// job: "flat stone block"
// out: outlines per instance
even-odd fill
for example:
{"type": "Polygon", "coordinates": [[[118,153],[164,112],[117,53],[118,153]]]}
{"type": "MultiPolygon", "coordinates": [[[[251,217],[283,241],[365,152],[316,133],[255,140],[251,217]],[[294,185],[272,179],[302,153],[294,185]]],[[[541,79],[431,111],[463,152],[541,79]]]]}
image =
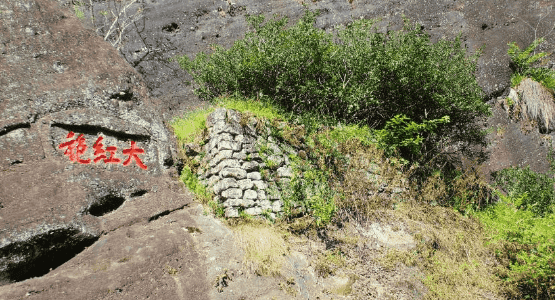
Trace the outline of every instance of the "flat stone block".
{"type": "Polygon", "coordinates": [[[234,152],[232,156],[232,158],[240,160],[245,160],[247,157],[248,156],[244,153],[242,152],[234,152]]]}
{"type": "Polygon", "coordinates": [[[257,192],[253,190],[246,190],[244,193],[244,199],[257,199],[257,192]]]}
{"type": "Polygon", "coordinates": [[[221,195],[222,197],[228,199],[233,198],[237,199],[238,198],[242,198],[243,196],[243,192],[241,189],[235,188],[230,188],[232,189],[228,189],[222,192],[221,195]]]}
{"type": "Polygon", "coordinates": [[[244,134],[243,133],[243,131],[239,124],[227,124],[224,122],[218,122],[213,126],[212,131],[215,134],[228,133],[232,135],[244,134]]]}
{"type": "MultiPolygon", "coordinates": [[[[251,172],[247,174],[247,177],[248,179],[260,181],[261,179],[261,174],[258,172],[251,172]]],[[[257,186],[259,189],[261,188],[257,186]]]]}
{"type": "Polygon", "coordinates": [[[239,168],[225,168],[220,172],[220,176],[225,178],[228,177],[232,177],[238,179],[242,179],[246,178],[247,174],[248,173],[244,170],[239,168]]]}
{"type": "Polygon", "coordinates": [[[245,134],[243,134],[235,136],[235,141],[245,144],[252,144],[256,142],[256,141],[257,140],[250,136],[245,134]]]}
{"type": "Polygon", "coordinates": [[[232,156],[232,150],[222,150],[221,152],[220,150],[210,162],[210,166],[213,167],[217,165],[222,161],[225,159],[230,159],[232,156]]]}
{"type": "Polygon", "coordinates": [[[281,212],[282,203],[281,200],[277,200],[277,201],[272,202],[272,211],[278,213],[276,212],[281,212]]]}
{"type": "Polygon", "coordinates": [[[268,209],[272,210],[273,207],[271,202],[268,200],[264,200],[260,201],[260,207],[262,210],[266,210],[268,209]]]}
{"type": "Polygon", "coordinates": [[[211,186],[217,184],[220,180],[221,179],[220,176],[214,175],[212,176],[206,181],[209,186],[211,186]]]}
{"type": "Polygon", "coordinates": [[[243,199],[241,205],[243,207],[254,207],[256,203],[254,200],[250,199],[243,199]]]}
{"type": "Polygon", "coordinates": [[[232,145],[230,141],[221,141],[217,144],[218,150],[232,150],[232,145]]]}
{"type": "Polygon", "coordinates": [[[245,179],[237,181],[237,182],[239,186],[242,190],[247,190],[251,189],[254,185],[250,179],[245,179]]]}
{"type": "Polygon", "coordinates": [[[225,216],[228,218],[232,218],[239,217],[239,214],[238,209],[231,207],[229,207],[225,209],[225,216]]]}
{"type": "Polygon", "coordinates": [[[258,171],[259,169],[259,163],[258,163],[255,161],[246,161],[248,162],[243,162],[242,167],[244,169],[249,172],[250,171],[258,171]]]}
{"type": "Polygon", "coordinates": [[[244,211],[246,214],[253,215],[258,215],[262,213],[262,209],[258,207],[252,207],[250,208],[249,208],[244,211]]]}
{"type": "Polygon", "coordinates": [[[224,207],[239,207],[243,205],[243,200],[241,199],[227,199],[223,204],[224,207]]]}
{"type": "Polygon", "coordinates": [[[267,200],[267,198],[266,194],[264,190],[259,190],[255,191],[257,192],[257,199],[260,200],[267,200]]]}
{"type": "Polygon", "coordinates": [[[225,159],[219,163],[216,167],[212,168],[211,172],[214,174],[219,173],[222,169],[227,168],[238,168],[241,166],[239,161],[235,159],[225,159]]]}
{"type": "Polygon", "coordinates": [[[237,182],[234,178],[225,178],[221,180],[216,184],[213,186],[215,194],[220,194],[222,191],[227,190],[231,188],[235,188],[239,187],[238,183],[237,182]]]}
{"type": "Polygon", "coordinates": [[[242,150],[246,152],[247,153],[253,153],[257,151],[255,146],[253,145],[255,144],[247,143],[243,143],[242,146],[242,150]]]}

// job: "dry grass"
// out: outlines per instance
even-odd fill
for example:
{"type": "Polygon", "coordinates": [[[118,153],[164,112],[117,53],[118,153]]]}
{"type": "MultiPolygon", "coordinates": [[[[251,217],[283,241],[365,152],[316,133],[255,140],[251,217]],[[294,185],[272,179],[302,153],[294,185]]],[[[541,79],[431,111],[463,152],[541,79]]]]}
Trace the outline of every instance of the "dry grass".
{"type": "Polygon", "coordinates": [[[520,99],[519,103],[521,108],[522,114],[532,120],[539,120],[543,121],[543,126],[548,130],[550,122],[555,122],[555,101],[552,92],[538,83],[536,85],[532,79],[526,78],[520,84],[517,88],[521,97],[526,99],[520,99]],[[531,87],[535,85],[535,89],[531,87]],[[525,92],[527,94],[521,94],[525,92]]]}
{"type": "Polygon", "coordinates": [[[465,217],[451,208],[447,208],[410,201],[402,204],[396,212],[399,218],[404,220],[415,234],[418,243],[416,250],[410,254],[406,253],[392,253],[388,256],[393,260],[416,266],[427,274],[423,281],[429,290],[426,299],[501,299],[509,291],[497,274],[503,273],[503,267],[498,263],[490,249],[486,246],[487,238],[478,220],[470,217],[465,217]]]}
{"type": "Polygon", "coordinates": [[[282,268],[285,262],[285,257],[289,252],[289,244],[286,238],[286,234],[276,227],[270,226],[262,222],[253,221],[251,222],[244,222],[233,227],[237,237],[236,241],[245,252],[244,263],[246,267],[258,275],[263,276],[280,276],[282,268]]]}
{"type": "Polygon", "coordinates": [[[381,210],[391,208],[394,203],[402,198],[404,195],[397,195],[393,197],[390,192],[394,188],[403,186],[405,177],[400,170],[400,166],[396,163],[385,158],[383,152],[374,146],[366,146],[356,140],[350,140],[340,145],[340,151],[350,156],[350,161],[344,172],[343,180],[337,189],[345,196],[336,203],[340,212],[358,220],[363,221],[374,218],[381,210]],[[368,170],[374,170],[370,174],[368,170]]]}

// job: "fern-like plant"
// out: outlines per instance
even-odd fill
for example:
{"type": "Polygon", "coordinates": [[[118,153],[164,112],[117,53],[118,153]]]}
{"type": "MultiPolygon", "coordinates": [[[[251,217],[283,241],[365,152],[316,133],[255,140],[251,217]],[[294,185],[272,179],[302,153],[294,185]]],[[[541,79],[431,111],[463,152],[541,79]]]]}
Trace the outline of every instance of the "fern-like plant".
{"type": "Polygon", "coordinates": [[[555,72],[546,68],[534,68],[531,66],[542,58],[551,55],[545,52],[533,53],[534,51],[545,40],[543,37],[533,41],[523,52],[515,42],[509,43],[508,55],[512,60],[512,67],[514,72],[511,78],[511,85],[514,87],[518,85],[524,78],[529,77],[540,83],[547,88],[551,89],[555,89],[555,72]]]}

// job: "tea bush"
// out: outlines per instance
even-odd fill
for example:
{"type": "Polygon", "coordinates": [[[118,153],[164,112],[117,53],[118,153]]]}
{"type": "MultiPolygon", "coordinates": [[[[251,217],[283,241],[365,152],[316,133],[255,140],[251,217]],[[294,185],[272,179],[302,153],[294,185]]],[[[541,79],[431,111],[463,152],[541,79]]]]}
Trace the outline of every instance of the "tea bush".
{"type": "Polygon", "coordinates": [[[297,24],[286,29],[287,18],[269,20],[263,26],[264,16],[247,16],[247,20],[254,30],[246,33],[245,39],[236,41],[229,50],[214,44],[212,54],[198,53],[193,60],[186,56],[176,57],[181,67],[190,73],[198,86],[195,91],[202,99],[211,100],[222,94],[238,94],[249,97],[268,96],[281,107],[295,114],[311,114],[321,119],[366,125],[380,129],[397,115],[404,115],[408,123],[423,124],[434,122],[441,126],[422,128],[417,133],[410,129],[401,135],[411,135],[415,141],[420,141],[430,153],[441,148],[439,144],[449,138],[453,141],[474,141],[478,133],[473,122],[476,118],[489,114],[489,108],[482,100],[482,92],[473,74],[480,51],[468,58],[459,37],[452,41],[442,40],[434,44],[430,43],[429,36],[416,25],[406,21],[402,31],[384,34],[376,32],[374,25],[378,20],[358,20],[337,31],[335,36],[313,26],[317,14],[308,10],[297,24]],[[450,123],[437,122],[447,116],[450,123]]]}

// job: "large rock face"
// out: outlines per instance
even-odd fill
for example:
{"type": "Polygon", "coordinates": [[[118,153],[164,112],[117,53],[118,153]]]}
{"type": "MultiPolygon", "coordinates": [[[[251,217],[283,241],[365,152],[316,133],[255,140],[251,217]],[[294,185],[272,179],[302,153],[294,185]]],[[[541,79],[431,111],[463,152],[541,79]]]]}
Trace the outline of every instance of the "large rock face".
{"type": "MultiPolygon", "coordinates": [[[[454,39],[460,32],[463,43],[471,54],[484,47],[476,73],[478,82],[485,92],[485,101],[508,95],[511,75],[510,60],[507,54],[508,42],[516,42],[522,50],[532,43],[535,37],[545,37],[546,41],[536,50],[553,53],[555,42],[555,35],[551,30],[555,20],[555,14],[552,10],[551,2],[546,1],[510,0],[464,0],[460,1],[426,0],[417,1],[371,0],[340,1],[262,0],[211,1],[195,0],[188,1],[162,0],[144,2],[139,5],[144,7],[144,18],[134,27],[130,28],[125,34],[126,43],[121,48],[123,56],[145,79],[149,91],[162,100],[161,111],[165,118],[169,118],[200,104],[199,99],[191,93],[193,87],[187,83],[192,78],[174,62],[168,63],[168,58],[185,54],[192,58],[200,51],[211,53],[210,45],[214,43],[229,47],[238,39],[243,38],[248,28],[245,18],[246,14],[263,14],[270,18],[275,14],[289,18],[291,23],[297,21],[303,14],[303,3],[311,10],[319,9],[321,13],[316,19],[316,26],[329,31],[336,25],[345,24],[360,18],[382,18],[383,22],[379,24],[381,31],[401,29],[402,13],[412,21],[417,22],[436,40],[441,38],[454,39]]],[[[525,166],[529,163],[535,171],[545,171],[548,167],[546,156],[547,150],[540,135],[528,135],[516,127],[501,136],[494,134],[487,139],[494,144],[487,147],[490,154],[486,162],[488,172],[512,164],[525,166]],[[494,145],[502,145],[507,141],[517,141],[522,147],[509,147],[501,152],[493,149],[494,145]],[[507,160],[508,156],[518,158],[507,160]]],[[[505,121],[506,115],[498,115],[494,107],[495,116],[488,120],[489,128],[505,121]]],[[[99,3],[98,10],[107,8],[99,3]]],[[[58,0],[65,4],[69,0],[58,0]]]]}
{"type": "MultiPolygon", "coordinates": [[[[507,54],[507,43],[514,41],[522,48],[527,46],[537,37],[545,36],[546,42],[539,47],[541,51],[552,52],[555,39],[555,35],[550,31],[555,20],[555,13],[551,12],[550,1],[472,0],[453,1],[435,0],[407,1],[385,0],[363,0],[347,1],[323,0],[319,1],[283,0],[188,1],[168,0],[146,1],[136,5],[143,7],[144,18],[134,26],[130,26],[124,34],[126,41],[121,48],[123,56],[144,77],[150,92],[163,100],[163,113],[169,117],[199,103],[197,98],[192,93],[192,87],[186,83],[192,79],[175,62],[169,63],[167,59],[179,54],[193,57],[200,51],[211,52],[210,45],[214,43],[229,47],[238,39],[243,37],[248,28],[245,18],[246,14],[264,14],[270,19],[274,13],[281,17],[287,17],[294,23],[303,15],[303,3],[311,10],[319,9],[321,13],[316,20],[316,26],[331,31],[335,25],[346,24],[360,18],[383,18],[380,30],[392,30],[401,28],[403,13],[411,20],[419,23],[436,40],[440,38],[453,39],[458,33],[471,54],[485,45],[484,52],[479,61],[477,73],[479,82],[489,99],[508,92],[511,70],[509,66],[510,60],[507,54]]],[[[105,4],[97,3],[97,11],[108,9],[105,4]]],[[[101,27],[102,19],[97,16],[97,27],[101,27]]],[[[58,0],[63,3],[71,3],[67,0],[58,0]]],[[[82,10],[87,13],[88,7],[82,10]]]]}
{"type": "MultiPolygon", "coordinates": [[[[192,266],[182,273],[196,278],[186,285],[201,284],[190,296],[201,300],[206,286],[196,251],[181,253],[180,248],[186,246],[189,235],[185,230],[179,236],[164,230],[156,235],[157,241],[140,241],[147,234],[143,226],[191,202],[192,197],[182,195],[181,189],[169,179],[172,163],[170,136],[158,113],[155,101],[149,97],[138,73],[122,59],[115,50],[92,31],[84,28],[73,12],[50,0],[12,1],[0,2],[0,268],[0,285],[46,274],[72,258],[103,236],[114,253],[103,251],[101,256],[91,256],[113,263],[121,250],[127,248],[128,258],[120,262],[129,261],[130,270],[141,271],[175,256],[185,257],[192,266]],[[117,229],[134,227],[139,237],[127,234],[127,240],[113,236],[126,235],[117,229]],[[149,248],[140,252],[145,245],[149,248]]],[[[77,286],[90,282],[88,292],[70,298],[96,299],[100,290],[125,278],[113,278],[105,282],[86,272],[64,275],[56,274],[77,286]]],[[[15,299],[25,295],[5,289],[0,291],[0,299],[15,299]]],[[[63,288],[47,297],[36,294],[38,298],[62,299],[68,290],[63,288]]],[[[159,226],[154,224],[146,231],[157,232],[159,226]]],[[[49,284],[34,284],[39,291],[49,284]]],[[[182,217],[183,226],[193,226],[182,217]]]]}

